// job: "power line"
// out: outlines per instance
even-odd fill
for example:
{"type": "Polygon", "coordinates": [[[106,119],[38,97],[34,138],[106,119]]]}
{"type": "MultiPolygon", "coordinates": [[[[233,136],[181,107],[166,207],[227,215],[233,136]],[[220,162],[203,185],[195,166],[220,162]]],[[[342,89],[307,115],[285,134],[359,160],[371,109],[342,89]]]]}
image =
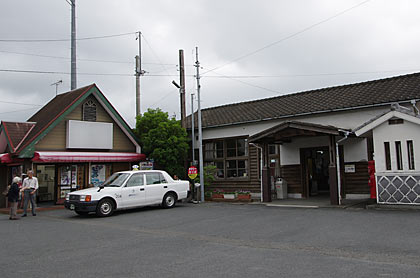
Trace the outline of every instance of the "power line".
{"type": "MultiPolygon", "coordinates": [[[[305,74],[295,74],[273,75],[240,75],[236,76],[230,75],[225,75],[215,72],[218,76],[212,75],[208,75],[204,78],[219,78],[232,79],[236,80],[241,79],[276,78],[303,77],[331,76],[348,75],[371,74],[387,73],[398,72],[415,72],[420,71],[420,69],[399,69],[395,70],[372,71],[352,72],[331,73],[305,74]]],[[[46,74],[70,74],[69,72],[51,71],[28,70],[6,69],[0,69],[0,72],[21,73],[46,74]]],[[[78,75],[106,76],[134,76],[134,74],[128,73],[84,73],[78,73],[78,75]]],[[[176,77],[179,75],[173,74],[146,74],[145,77],[176,77]]],[[[188,77],[194,77],[194,75],[185,75],[188,77]]]]}
{"type": "MultiPolygon", "coordinates": [[[[220,76],[208,75],[204,77],[207,78],[218,78],[239,79],[245,79],[250,78],[248,79],[267,78],[278,78],[301,77],[307,77],[330,76],[348,75],[371,74],[387,73],[396,72],[403,72],[408,71],[415,72],[420,71],[420,69],[401,69],[397,70],[391,70],[375,71],[353,72],[330,73],[305,74],[294,74],[272,75],[237,75],[239,76],[225,75],[220,76]]],[[[218,73],[216,73],[220,75],[222,74],[218,73]]]]}
{"type": "Polygon", "coordinates": [[[154,50],[151,46],[151,45],[148,41],[144,35],[144,34],[141,33],[141,35],[144,39],[144,40],[152,52],[153,54],[160,63],[160,64],[164,70],[165,71],[166,71],[169,76],[170,74],[164,65],[161,61],[160,59],[154,50]]]}
{"type": "Polygon", "coordinates": [[[336,14],[318,22],[300,30],[300,31],[294,33],[269,44],[239,57],[232,60],[221,65],[211,69],[203,73],[202,75],[206,74],[206,73],[214,71],[232,63],[236,62],[250,56],[255,54],[268,48],[285,41],[305,32],[333,19],[350,11],[360,6],[365,4],[371,0],[366,0],[362,2],[361,2],[356,5],[346,9],[336,14]]]}
{"type": "Polygon", "coordinates": [[[218,77],[221,77],[229,79],[246,85],[249,86],[253,87],[267,91],[272,92],[279,94],[281,94],[281,92],[264,87],[250,83],[246,82],[242,80],[230,77],[219,73],[215,71],[212,71],[215,73],[221,76],[218,77]]]}
{"type": "MultiPolygon", "coordinates": [[[[0,72],[22,73],[44,74],[71,74],[68,72],[48,71],[28,70],[24,70],[4,69],[0,69],[0,72]]],[[[84,75],[103,76],[134,76],[133,74],[115,73],[78,73],[78,75],[84,75]]]]}
{"type": "Polygon", "coordinates": [[[34,106],[41,106],[43,105],[35,104],[24,103],[14,102],[4,101],[0,101],[0,103],[15,104],[19,105],[34,106]]]}
{"type": "MultiPolygon", "coordinates": [[[[59,59],[70,60],[70,58],[69,57],[59,56],[55,56],[39,54],[32,53],[16,52],[10,51],[0,50],[0,53],[14,54],[19,55],[33,56],[37,57],[48,58],[59,59]]],[[[132,64],[133,64],[133,62],[125,61],[109,60],[91,59],[83,59],[81,58],[76,60],[80,61],[97,62],[111,63],[132,64]]],[[[146,62],[142,64],[157,65],[177,66],[176,64],[164,63],[162,63],[146,62]]]]}
{"type": "MultiPolygon", "coordinates": [[[[43,42],[67,42],[71,40],[72,39],[0,39],[0,42],[5,42],[24,43],[43,42]]],[[[118,37],[135,34],[137,32],[127,32],[129,33],[124,33],[108,35],[89,37],[84,37],[76,39],[78,41],[101,39],[109,38],[118,37]]]]}
{"type": "Polygon", "coordinates": [[[30,108],[26,109],[18,110],[3,112],[0,113],[1,114],[5,114],[19,112],[27,111],[35,109],[38,109],[38,107],[33,107],[35,108],[30,108]]]}

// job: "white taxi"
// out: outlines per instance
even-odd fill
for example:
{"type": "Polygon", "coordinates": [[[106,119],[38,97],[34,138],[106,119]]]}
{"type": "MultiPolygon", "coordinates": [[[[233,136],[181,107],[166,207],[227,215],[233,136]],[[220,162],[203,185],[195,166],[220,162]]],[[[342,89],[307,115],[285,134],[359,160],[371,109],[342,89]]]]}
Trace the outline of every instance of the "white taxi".
{"type": "Polygon", "coordinates": [[[143,206],[159,204],[166,208],[170,208],[174,207],[177,201],[187,198],[189,187],[189,181],[173,180],[169,174],[164,171],[154,170],[145,170],[143,171],[125,171],[115,173],[104,182],[101,186],[75,191],[66,195],[65,207],[76,212],[78,215],[84,215],[94,211],[99,216],[110,216],[116,210],[132,208],[143,206]]]}

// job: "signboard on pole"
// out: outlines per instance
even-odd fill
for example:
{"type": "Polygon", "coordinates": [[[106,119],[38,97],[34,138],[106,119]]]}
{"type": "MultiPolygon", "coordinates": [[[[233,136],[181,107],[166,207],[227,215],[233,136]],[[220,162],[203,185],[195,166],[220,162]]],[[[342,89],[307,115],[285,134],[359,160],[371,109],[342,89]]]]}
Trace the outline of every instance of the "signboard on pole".
{"type": "Polygon", "coordinates": [[[192,166],[188,168],[188,177],[192,180],[196,178],[198,174],[198,171],[196,167],[194,166],[192,166]]]}

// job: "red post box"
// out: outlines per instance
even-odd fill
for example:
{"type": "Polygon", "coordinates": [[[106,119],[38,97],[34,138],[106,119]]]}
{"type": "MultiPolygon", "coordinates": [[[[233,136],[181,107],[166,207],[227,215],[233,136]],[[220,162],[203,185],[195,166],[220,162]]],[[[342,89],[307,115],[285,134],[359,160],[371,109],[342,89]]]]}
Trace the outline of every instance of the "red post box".
{"type": "Polygon", "coordinates": [[[370,198],[372,199],[376,199],[376,187],[375,168],[375,161],[373,160],[369,161],[368,160],[368,165],[369,179],[368,183],[370,188],[370,198]]]}

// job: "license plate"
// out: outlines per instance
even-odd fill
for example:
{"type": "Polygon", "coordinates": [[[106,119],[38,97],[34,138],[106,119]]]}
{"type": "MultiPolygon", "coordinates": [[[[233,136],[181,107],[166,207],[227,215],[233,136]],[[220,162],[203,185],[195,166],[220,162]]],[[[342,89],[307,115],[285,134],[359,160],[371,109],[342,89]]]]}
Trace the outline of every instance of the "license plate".
{"type": "Polygon", "coordinates": [[[70,210],[74,210],[75,209],[75,205],[74,204],[70,204],[70,210]]]}

